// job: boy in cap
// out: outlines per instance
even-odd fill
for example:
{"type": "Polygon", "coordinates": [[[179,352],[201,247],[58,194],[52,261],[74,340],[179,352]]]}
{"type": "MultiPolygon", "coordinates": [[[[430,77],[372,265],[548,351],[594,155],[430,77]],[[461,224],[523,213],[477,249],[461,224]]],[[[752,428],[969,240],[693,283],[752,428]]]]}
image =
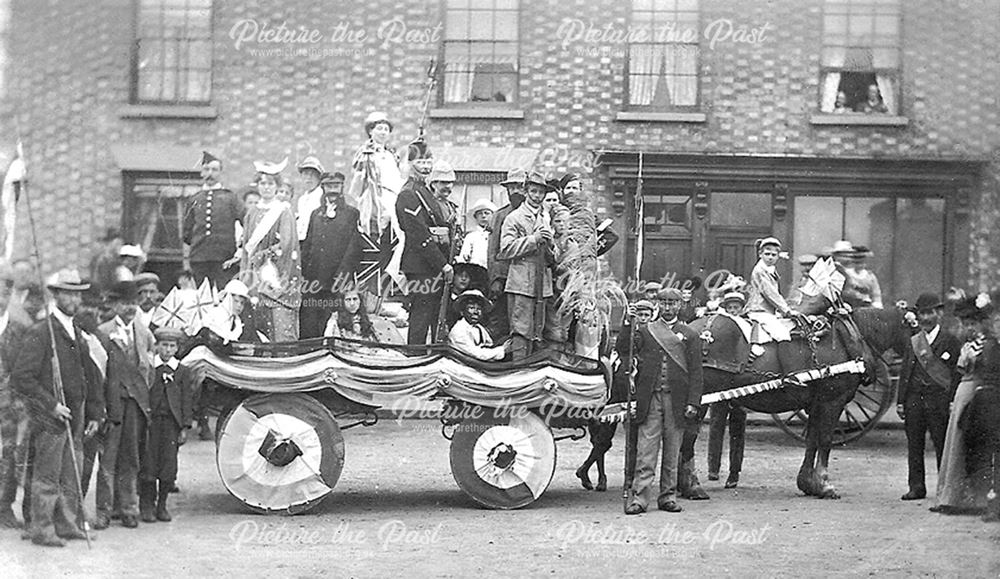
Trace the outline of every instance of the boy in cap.
{"type": "Polygon", "coordinates": [[[956,337],[942,328],[940,323],[945,308],[937,294],[925,293],[918,297],[915,306],[920,330],[911,337],[911,349],[905,352],[900,372],[897,400],[897,413],[904,421],[908,450],[908,491],[900,498],[906,501],[926,498],[924,455],[926,437],[928,432],[935,450],[937,466],[940,470],[949,418],[950,405],[961,377],[957,365],[962,345],[956,337]]]}
{"type": "Polygon", "coordinates": [[[224,285],[234,272],[223,269],[223,263],[236,253],[236,222],[243,224],[244,206],[234,193],[219,182],[222,169],[222,161],[208,152],[203,152],[201,164],[202,189],[188,199],[183,220],[183,242],[188,246],[190,267],[195,274],[199,283],[207,276],[217,287],[224,285]]]}
{"type": "Polygon", "coordinates": [[[180,330],[165,327],[155,330],[155,356],[153,362],[153,371],[149,395],[150,401],[150,421],[147,436],[146,450],[141,470],[140,515],[143,522],[170,521],[172,517],[167,509],[167,498],[176,481],[178,466],[177,456],[178,446],[184,444],[192,416],[192,398],[194,382],[191,372],[178,361],[176,355],[180,342],[184,336],[180,330]]]}
{"type": "Polygon", "coordinates": [[[449,333],[448,340],[453,347],[475,358],[485,361],[495,361],[502,360],[510,350],[510,339],[500,346],[494,346],[490,334],[480,322],[489,308],[489,301],[480,290],[472,289],[463,292],[455,301],[455,309],[461,312],[462,318],[456,322],[449,333]]]}
{"type": "Polygon", "coordinates": [[[86,537],[78,525],[79,502],[71,452],[82,452],[82,439],[94,435],[105,415],[105,403],[99,380],[92,366],[84,361],[90,356],[87,344],[72,319],[82,303],[82,295],[89,287],[75,270],[62,270],[53,276],[47,284],[56,305],[49,313],[50,319],[37,323],[27,331],[11,377],[12,382],[28,407],[32,423],[32,452],[34,459],[31,480],[31,518],[26,535],[37,545],[64,547],[64,539],[82,539],[86,537]],[[54,393],[53,374],[53,346],[57,351],[64,401],[60,401],[54,393]],[[67,422],[72,434],[72,444],[67,439],[67,422]],[[50,336],[50,323],[54,340],[50,336]]]}
{"type": "Polygon", "coordinates": [[[746,299],[741,292],[728,292],[723,297],[720,306],[726,314],[736,317],[741,315],[746,302],[746,299]]]}
{"type": "Polygon", "coordinates": [[[106,527],[111,516],[114,502],[120,506],[122,525],[128,528],[136,528],[139,511],[137,485],[149,414],[149,380],[155,340],[147,327],[137,323],[136,317],[138,297],[134,282],[122,282],[115,286],[107,297],[115,318],[99,326],[99,337],[108,355],[105,391],[109,427],[106,432],[103,451],[100,457],[100,468],[104,473],[110,489],[100,484],[97,489],[97,526],[106,527]]]}

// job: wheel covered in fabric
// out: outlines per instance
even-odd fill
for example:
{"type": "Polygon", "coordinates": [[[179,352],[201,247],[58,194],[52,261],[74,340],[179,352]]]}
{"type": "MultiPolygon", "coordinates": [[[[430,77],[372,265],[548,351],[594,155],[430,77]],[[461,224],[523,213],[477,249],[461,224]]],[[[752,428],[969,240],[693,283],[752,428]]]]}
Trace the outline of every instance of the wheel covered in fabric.
{"type": "Polygon", "coordinates": [[[217,465],[223,483],[230,493],[250,508],[258,512],[292,514],[304,512],[316,505],[332,491],[342,471],[345,450],[343,436],[331,412],[311,396],[304,394],[264,394],[250,397],[243,401],[224,419],[217,441],[217,465]]]}
{"type": "Polygon", "coordinates": [[[539,416],[520,408],[509,412],[479,407],[482,411],[480,416],[466,419],[456,427],[450,449],[451,470],[458,486],[476,502],[486,507],[497,509],[514,509],[526,506],[541,496],[553,478],[556,461],[556,444],[550,428],[539,416]]]}

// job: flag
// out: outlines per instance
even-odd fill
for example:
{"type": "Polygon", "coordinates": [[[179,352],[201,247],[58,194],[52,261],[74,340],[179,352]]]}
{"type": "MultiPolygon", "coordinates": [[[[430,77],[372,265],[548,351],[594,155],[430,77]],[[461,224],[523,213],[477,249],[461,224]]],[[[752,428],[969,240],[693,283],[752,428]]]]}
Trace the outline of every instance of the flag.
{"type": "Polygon", "coordinates": [[[184,330],[191,324],[195,312],[194,307],[197,302],[197,293],[191,290],[181,290],[175,287],[171,290],[152,314],[151,323],[158,327],[167,327],[184,330]]]}
{"type": "Polygon", "coordinates": [[[637,239],[636,244],[636,261],[634,273],[634,283],[639,283],[644,250],[644,210],[643,187],[643,153],[640,151],[638,155],[638,161],[637,184],[635,195],[635,218],[634,220],[637,239]]]}
{"type": "Polygon", "coordinates": [[[2,245],[3,257],[5,261],[10,262],[14,247],[14,234],[16,222],[16,203],[19,199],[24,184],[26,180],[26,169],[23,159],[23,151],[22,144],[18,141],[15,154],[5,174],[2,187],[2,196],[0,196],[0,210],[2,217],[0,224],[2,231],[0,238],[2,245]]]}

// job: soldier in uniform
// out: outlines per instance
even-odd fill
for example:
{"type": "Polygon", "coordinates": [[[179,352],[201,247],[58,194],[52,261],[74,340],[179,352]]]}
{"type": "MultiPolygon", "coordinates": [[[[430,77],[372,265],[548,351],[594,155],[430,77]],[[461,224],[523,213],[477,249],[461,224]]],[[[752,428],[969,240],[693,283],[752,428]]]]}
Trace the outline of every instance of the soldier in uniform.
{"type": "Polygon", "coordinates": [[[926,293],[919,296],[915,304],[920,329],[911,339],[912,348],[904,356],[899,382],[897,412],[904,420],[908,446],[908,492],[902,496],[902,500],[918,500],[926,497],[924,461],[925,440],[928,431],[935,450],[937,466],[940,470],[949,417],[949,407],[961,376],[957,370],[957,364],[962,345],[957,338],[943,329],[940,324],[944,309],[943,303],[936,294],[926,293]]]}
{"type": "Polygon", "coordinates": [[[27,534],[36,545],[64,547],[64,539],[84,539],[85,535],[78,525],[79,502],[72,453],[82,453],[82,438],[95,435],[105,414],[105,403],[99,380],[92,365],[86,362],[89,356],[87,344],[72,318],[82,303],[82,295],[89,287],[75,270],[60,270],[47,284],[55,303],[49,319],[37,323],[27,331],[10,379],[28,407],[32,424],[32,451],[34,458],[31,480],[31,517],[27,534]],[[53,367],[53,340],[50,336],[49,323],[52,327],[64,399],[60,400],[54,392],[53,367]],[[67,422],[72,436],[72,443],[67,439],[67,422]]]}
{"type": "Polygon", "coordinates": [[[401,191],[396,203],[396,213],[405,237],[400,269],[406,276],[410,298],[409,323],[407,338],[408,344],[419,345],[426,344],[429,332],[433,342],[444,287],[451,282],[453,271],[451,263],[451,234],[446,217],[442,212],[436,191],[450,190],[456,176],[449,164],[440,161],[434,164],[427,177],[426,184],[416,177],[411,177],[401,191]]]}
{"type": "Polygon", "coordinates": [[[201,175],[203,182],[202,188],[187,201],[183,225],[183,241],[189,248],[190,269],[194,272],[199,284],[206,277],[218,287],[224,286],[236,271],[224,269],[223,264],[236,253],[236,222],[243,223],[244,211],[243,205],[234,193],[222,185],[219,180],[222,169],[222,161],[205,151],[202,157],[201,175]]]}

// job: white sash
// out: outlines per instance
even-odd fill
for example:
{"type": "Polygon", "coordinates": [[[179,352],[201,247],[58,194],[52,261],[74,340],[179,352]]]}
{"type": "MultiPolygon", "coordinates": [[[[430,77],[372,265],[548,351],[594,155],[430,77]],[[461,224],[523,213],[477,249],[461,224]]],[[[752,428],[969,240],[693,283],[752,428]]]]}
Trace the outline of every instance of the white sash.
{"type": "Polygon", "coordinates": [[[270,230],[277,222],[286,206],[284,202],[278,202],[267,210],[261,220],[257,225],[244,246],[247,255],[251,255],[256,251],[257,247],[270,230]]]}

